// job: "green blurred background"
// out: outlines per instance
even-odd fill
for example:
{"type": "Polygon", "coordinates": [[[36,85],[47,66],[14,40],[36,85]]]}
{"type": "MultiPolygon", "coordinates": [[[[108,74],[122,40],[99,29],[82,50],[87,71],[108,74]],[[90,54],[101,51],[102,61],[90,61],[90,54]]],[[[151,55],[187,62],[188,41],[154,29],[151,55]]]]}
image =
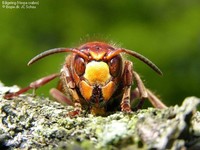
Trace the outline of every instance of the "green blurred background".
{"type": "MultiPolygon", "coordinates": [[[[200,82],[200,0],[143,0],[112,0],[114,1],[102,0],[97,1],[91,0],[86,0],[82,1],[74,0],[59,1],[51,0],[46,1],[38,0],[39,4],[36,9],[12,9],[0,8],[0,79],[4,84],[9,86],[15,84],[23,87],[32,81],[52,73],[59,72],[64,60],[66,54],[59,54],[43,59],[29,67],[26,66],[27,62],[34,56],[43,51],[51,48],[60,47],[76,47],[88,40],[105,40],[125,48],[134,50],[142,54],[147,57],[160,67],[164,74],[162,77],[153,72],[150,68],[134,58],[130,58],[134,63],[134,68],[141,76],[146,86],[159,95],[167,105],[180,104],[185,97],[193,95],[200,97],[200,92],[199,88],[200,82]]],[[[48,95],[48,90],[52,87],[56,87],[57,81],[55,81],[37,90],[37,95],[48,95]]]]}

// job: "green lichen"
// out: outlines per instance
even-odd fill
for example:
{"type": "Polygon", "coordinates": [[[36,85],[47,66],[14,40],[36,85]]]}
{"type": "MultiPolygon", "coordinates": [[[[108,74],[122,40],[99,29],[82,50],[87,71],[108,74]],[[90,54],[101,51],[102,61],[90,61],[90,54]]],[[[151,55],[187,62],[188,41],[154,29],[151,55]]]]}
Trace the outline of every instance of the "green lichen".
{"type": "Polygon", "coordinates": [[[71,106],[65,106],[53,101],[48,98],[40,97],[33,97],[29,94],[25,94],[12,100],[6,100],[2,98],[3,94],[9,90],[15,91],[17,87],[6,87],[0,84],[0,149],[12,148],[19,149],[29,149],[33,148],[38,149],[86,149],[90,150],[97,149],[150,149],[170,149],[193,148],[199,148],[200,144],[200,112],[196,111],[197,106],[200,102],[199,98],[191,97],[186,98],[181,106],[176,106],[161,110],[153,108],[144,109],[128,114],[120,112],[116,112],[106,117],[97,116],[97,117],[90,114],[84,114],[80,117],[72,118],[66,116],[67,112],[73,109],[71,106]]]}

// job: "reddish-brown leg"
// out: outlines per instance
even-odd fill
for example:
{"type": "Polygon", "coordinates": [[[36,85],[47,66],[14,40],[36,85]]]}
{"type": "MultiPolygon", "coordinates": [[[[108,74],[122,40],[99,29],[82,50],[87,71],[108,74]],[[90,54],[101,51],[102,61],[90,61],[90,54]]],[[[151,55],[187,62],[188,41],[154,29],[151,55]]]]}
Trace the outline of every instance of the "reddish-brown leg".
{"type": "Polygon", "coordinates": [[[148,97],[148,98],[152,105],[156,108],[163,109],[163,108],[167,108],[167,106],[160,100],[159,99],[159,98],[152,93],[149,89],[147,89],[148,97]]]}
{"type": "Polygon", "coordinates": [[[24,93],[29,90],[31,89],[35,89],[34,90],[42,86],[43,85],[47,84],[49,82],[57,77],[58,77],[61,75],[58,73],[54,74],[52,74],[37,80],[29,84],[30,85],[26,87],[19,90],[19,91],[11,93],[5,94],[4,97],[6,99],[11,99],[16,96],[18,96],[23,93],[24,93]]]}
{"type": "Polygon", "coordinates": [[[75,102],[74,105],[74,110],[69,112],[68,115],[68,116],[73,117],[79,116],[80,115],[82,111],[82,107],[80,103],[79,102],[75,102]]]}
{"type": "Polygon", "coordinates": [[[121,110],[125,112],[131,112],[130,99],[130,91],[131,87],[126,87],[124,90],[124,92],[121,104],[121,110]]]}
{"type": "Polygon", "coordinates": [[[130,94],[131,86],[133,81],[132,66],[132,62],[128,61],[125,61],[125,63],[123,77],[124,91],[121,103],[121,110],[125,112],[131,112],[130,99],[130,94]]]}
{"type": "Polygon", "coordinates": [[[139,102],[137,104],[134,108],[133,110],[135,111],[142,108],[143,104],[144,104],[145,98],[141,98],[140,95],[138,88],[136,88],[132,91],[131,92],[131,102],[135,101],[134,100],[139,98],[139,102]]]}
{"type": "Polygon", "coordinates": [[[79,116],[80,115],[82,111],[82,107],[80,103],[79,97],[75,89],[71,89],[69,90],[73,98],[74,104],[74,110],[68,113],[69,116],[72,117],[79,116]]]}
{"type": "Polygon", "coordinates": [[[134,78],[137,84],[137,89],[136,87],[132,94],[132,95],[134,99],[139,98],[140,100],[136,107],[135,106],[136,111],[137,109],[141,109],[143,105],[145,100],[148,99],[154,107],[159,108],[164,108],[168,107],[166,105],[162,103],[162,101],[157,98],[149,89],[146,89],[140,77],[137,73],[133,71],[132,66],[132,62],[128,61],[125,61],[124,73],[123,76],[124,80],[123,82],[125,87],[124,88],[124,92],[121,104],[121,110],[126,112],[130,112],[131,111],[130,98],[131,92],[130,94],[131,86],[134,78]]]}
{"type": "MultiPolygon", "coordinates": [[[[75,89],[73,89],[70,85],[72,84],[65,84],[69,82],[65,82],[67,80],[65,80],[64,79],[64,83],[65,87],[63,87],[63,82],[59,82],[58,87],[57,85],[57,89],[54,88],[50,90],[50,94],[59,102],[64,104],[68,104],[69,105],[74,106],[74,110],[68,113],[67,116],[73,117],[77,116],[81,114],[82,110],[81,104],[80,104],[78,95],[75,89]],[[64,94],[63,95],[63,91],[65,93],[67,92],[72,96],[72,100],[68,99],[66,95],[64,94]]],[[[71,83],[71,80],[70,81],[71,83]]]]}
{"type": "MultiPolygon", "coordinates": [[[[80,115],[82,111],[82,107],[81,105],[79,96],[76,90],[76,86],[74,80],[73,81],[70,69],[70,65],[69,64],[71,60],[70,57],[67,57],[66,62],[67,65],[63,67],[62,71],[61,72],[61,81],[59,87],[58,85],[58,90],[62,91],[62,92],[70,95],[74,104],[73,103],[74,109],[74,110],[68,113],[68,116],[73,117],[80,115]]],[[[65,98],[62,100],[66,100],[65,98]]]]}
{"type": "Polygon", "coordinates": [[[157,98],[149,89],[145,88],[145,87],[141,79],[140,80],[140,76],[135,72],[133,72],[133,75],[137,83],[137,87],[134,91],[135,98],[140,98],[140,101],[136,107],[136,109],[141,109],[145,100],[148,99],[154,107],[158,108],[162,109],[160,108],[164,108],[168,107],[166,105],[162,103],[162,101],[157,98]]]}
{"type": "Polygon", "coordinates": [[[67,104],[71,106],[73,106],[74,105],[72,101],[67,98],[65,94],[62,93],[62,92],[55,88],[52,88],[50,91],[50,95],[59,102],[63,104],[67,104]]]}

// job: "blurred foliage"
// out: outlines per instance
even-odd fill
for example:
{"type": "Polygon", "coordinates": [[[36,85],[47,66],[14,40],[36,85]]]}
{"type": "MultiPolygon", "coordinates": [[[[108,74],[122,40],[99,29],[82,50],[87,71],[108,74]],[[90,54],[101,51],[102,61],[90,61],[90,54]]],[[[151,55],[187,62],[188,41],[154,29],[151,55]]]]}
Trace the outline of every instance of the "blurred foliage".
{"type": "MultiPolygon", "coordinates": [[[[163,0],[159,1],[155,0],[127,0],[123,1],[119,0],[112,1],[102,0],[97,1],[87,0],[81,1],[75,0],[57,1],[53,0],[45,1],[39,0],[39,6],[35,9],[6,9],[0,8],[0,80],[7,85],[17,84],[23,87],[32,81],[49,74],[59,71],[64,60],[66,54],[58,54],[44,59],[29,67],[25,65],[32,57],[41,52],[48,49],[58,47],[76,47],[88,40],[92,40],[103,39],[110,42],[125,48],[134,50],[142,54],[147,57],[160,67],[164,75],[160,77],[145,65],[134,58],[129,58],[134,61],[134,68],[141,76],[144,81],[146,86],[160,95],[164,102],[168,105],[180,104],[184,97],[194,95],[200,97],[200,91],[198,86],[200,85],[200,0],[163,0]]],[[[39,89],[37,93],[47,95],[50,88],[57,86],[55,81],[39,89]]]]}

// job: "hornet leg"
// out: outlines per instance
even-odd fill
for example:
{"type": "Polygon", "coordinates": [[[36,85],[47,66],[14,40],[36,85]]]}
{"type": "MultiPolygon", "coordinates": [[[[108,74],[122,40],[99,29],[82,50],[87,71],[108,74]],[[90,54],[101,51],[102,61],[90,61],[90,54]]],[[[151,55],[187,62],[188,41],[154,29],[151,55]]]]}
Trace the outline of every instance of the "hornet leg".
{"type": "Polygon", "coordinates": [[[6,99],[11,99],[16,96],[20,96],[18,95],[22,94],[31,89],[35,89],[34,90],[46,84],[57,77],[58,77],[61,75],[58,73],[54,74],[52,74],[37,80],[29,84],[30,85],[26,87],[19,90],[19,91],[11,93],[5,94],[4,97],[6,99]]]}

